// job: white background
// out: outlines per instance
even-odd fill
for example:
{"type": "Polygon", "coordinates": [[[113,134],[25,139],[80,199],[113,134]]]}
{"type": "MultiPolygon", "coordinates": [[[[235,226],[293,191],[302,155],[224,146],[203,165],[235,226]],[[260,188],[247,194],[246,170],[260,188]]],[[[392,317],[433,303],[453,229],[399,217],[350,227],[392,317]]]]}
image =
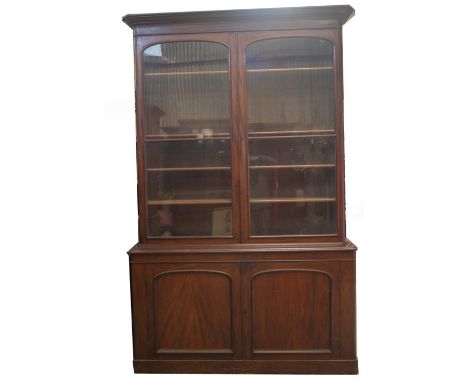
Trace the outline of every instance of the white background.
{"type": "MultiPolygon", "coordinates": [[[[2,2],[0,25],[0,167],[0,238],[1,242],[0,289],[0,379],[4,381],[86,381],[175,380],[181,376],[133,375],[128,264],[126,252],[137,240],[136,178],[134,122],[132,31],[120,21],[125,13],[178,11],[328,4],[337,2],[236,0],[214,1],[40,1],[2,2]]],[[[344,380],[350,378],[366,381],[425,380],[429,377],[448,381],[467,380],[468,334],[467,293],[467,202],[468,102],[467,13],[462,1],[351,1],[357,14],[344,28],[345,114],[348,237],[358,245],[358,353],[361,373],[358,377],[329,376],[243,376],[244,380],[344,380]]],[[[184,376],[193,381],[216,381],[220,376],[184,376]]],[[[242,377],[222,376],[226,381],[242,377]]]]}

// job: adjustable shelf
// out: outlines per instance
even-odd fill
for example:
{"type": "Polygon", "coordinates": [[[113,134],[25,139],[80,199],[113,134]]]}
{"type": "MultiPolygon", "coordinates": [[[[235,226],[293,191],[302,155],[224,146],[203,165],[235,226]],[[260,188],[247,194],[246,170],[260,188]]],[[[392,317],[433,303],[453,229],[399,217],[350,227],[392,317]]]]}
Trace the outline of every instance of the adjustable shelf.
{"type": "Polygon", "coordinates": [[[255,170],[272,169],[291,169],[312,168],[335,168],[337,164],[293,164],[291,165],[251,165],[250,164],[249,169],[255,170]]]}
{"type": "Polygon", "coordinates": [[[274,132],[276,131],[262,132],[251,132],[247,135],[249,140],[272,139],[283,139],[306,138],[311,138],[332,137],[336,137],[336,134],[334,130],[316,130],[318,131],[310,130],[304,131],[282,131],[274,132]]]}
{"type": "Polygon", "coordinates": [[[231,199],[173,199],[169,200],[148,200],[147,204],[150,206],[157,205],[212,205],[217,204],[224,205],[233,203],[231,199]]]}
{"type": "Polygon", "coordinates": [[[287,198],[256,198],[250,199],[250,203],[253,204],[279,203],[315,203],[332,202],[336,202],[336,198],[317,197],[313,198],[301,198],[289,197],[287,198]]]}
{"type": "Polygon", "coordinates": [[[146,135],[144,139],[146,141],[188,141],[209,140],[229,140],[231,137],[229,133],[215,133],[211,135],[195,134],[169,134],[168,135],[158,134],[146,135]]]}
{"type": "Polygon", "coordinates": [[[220,171],[229,170],[232,168],[228,166],[210,166],[208,167],[200,166],[198,167],[180,167],[158,168],[147,168],[146,171],[151,172],[173,172],[192,171],[220,171]]]}
{"type": "MultiPolygon", "coordinates": [[[[162,72],[148,72],[144,73],[144,77],[165,77],[180,76],[203,75],[214,75],[227,74],[230,72],[227,70],[195,70],[193,71],[184,71],[162,72]]],[[[273,73],[284,72],[307,72],[328,71],[332,71],[336,69],[332,66],[324,66],[320,67],[307,67],[285,68],[272,68],[250,69],[245,70],[248,73],[268,73],[275,72],[273,73]]]]}
{"type": "Polygon", "coordinates": [[[246,69],[247,73],[253,73],[282,72],[297,72],[318,71],[328,71],[336,69],[332,66],[324,66],[322,67],[307,67],[285,68],[273,68],[251,69],[246,69]]]}

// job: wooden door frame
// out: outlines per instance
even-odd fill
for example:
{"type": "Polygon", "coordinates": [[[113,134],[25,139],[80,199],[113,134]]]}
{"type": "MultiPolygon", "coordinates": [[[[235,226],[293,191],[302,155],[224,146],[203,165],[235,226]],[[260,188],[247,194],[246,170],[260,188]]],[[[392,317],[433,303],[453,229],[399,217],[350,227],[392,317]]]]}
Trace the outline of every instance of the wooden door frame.
{"type": "MultiPolygon", "coordinates": [[[[263,360],[282,359],[297,360],[316,359],[335,359],[345,357],[355,358],[356,348],[356,341],[355,334],[356,330],[355,307],[355,259],[350,260],[334,260],[267,262],[245,263],[242,267],[242,300],[243,322],[243,358],[248,359],[263,360]],[[253,281],[257,275],[272,272],[294,272],[301,271],[315,272],[327,275],[330,280],[331,296],[330,305],[331,309],[330,322],[330,341],[329,348],[323,349],[312,349],[305,351],[290,349],[281,350],[273,349],[269,351],[255,351],[254,347],[253,314],[254,309],[253,292],[253,281]]],[[[295,276],[291,274],[291,282],[295,276]]],[[[302,293],[309,293],[305,289],[302,293]]]]}
{"type": "Polygon", "coordinates": [[[161,360],[206,359],[234,360],[242,358],[242,299],[241,266],[237,263],[209,262],[201,263],[164,263],[142,264],[131,264],[132,284],[132,303],[135,358],[161,360]],[[157,302],[153,292],[158,279],[162,276],[182,273],[201,274],[219,274],[229,279],[230,291],[228,303],[230,308],[231,328],[231,349],[203,349],[190,351],[173,349],[167,349],[170,351],[160,351],[158,343],[159,338],[156,329],[157,323],[154,313],[157,302]]]}
{"type": "Polygon", "coordinates": [[[182,244],[202,243],[222,244],[240,242],[239,162],[238,133],[238,76],[237,38],[235,33],[229,32],[225,33],[212,33],[134,36],[135,79],[137,151],[138,201],[139,223],[139,243],[172,244],[178,243],[182,244]],[[183,41],[202,41],[220,43],[226,46],[229,50],[230,115],[231,123],[231,140],[230,145],[231,149],[232,213],[232,237],[223,238],[209,237],[180,237],[162,238],[148,237],[147,219],[146,160],[146,148],[144,138],[144,87],[143,52],[148,47],[160,43],[179,42],[183,41]]]}
{"type": "Polygon", "coordinates": [[[344,180],[344,163],[343,100],[342,53],[342,32],[341,28],[290,30],[263,31],[239,32],[237,39],[238,44],[239,96],[239,137],[241,141],[240,146],[240,170],[242,174],[240,178],[241,232],[241,241],[247,243],[262,243],[345,242],[345,203],[344,180]],[[335,116],[336,138],[336,199],[337,233],[330,235],[317,235],[261,236],[251,237],[250,232],[249,178],[248,121],[246,83],[246,49],[252,43],[263,40],[289,37],[315,37],[325,39],[334,44],[335,76],[335,116]]]}

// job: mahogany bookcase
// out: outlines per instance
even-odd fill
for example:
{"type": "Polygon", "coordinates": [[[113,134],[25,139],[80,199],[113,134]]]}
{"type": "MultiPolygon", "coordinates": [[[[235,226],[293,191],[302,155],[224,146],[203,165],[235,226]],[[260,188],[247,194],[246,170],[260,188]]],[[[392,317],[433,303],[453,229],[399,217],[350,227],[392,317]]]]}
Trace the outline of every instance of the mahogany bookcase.
{"type": "Polygon", "coordinates": [[[122,20],[133,29],[134,38],[139,231],[139,242],[129,251],[131,284],[134,360],[134,371],[140,373],[357,373],[355,303],[355,246],[346,238],[345,225],[342,36],[342,25],[354,15],[353,7],[335,6],[127,15],[122,20]]]}

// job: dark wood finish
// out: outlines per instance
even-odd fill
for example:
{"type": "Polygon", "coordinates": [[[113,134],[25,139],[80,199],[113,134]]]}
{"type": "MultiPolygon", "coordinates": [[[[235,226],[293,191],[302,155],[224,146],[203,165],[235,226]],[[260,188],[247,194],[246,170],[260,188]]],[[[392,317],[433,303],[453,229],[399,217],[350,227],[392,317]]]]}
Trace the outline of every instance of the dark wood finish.
{"type": "Polygon", "coordinates": [[[353,304],[354,296],[349,294],[346,290],[353,290],[354,260],[325,260],[288,262],[284,261],[251,263],[244,266],[243,273],[244,312],[248,312],[244,327],[244,354],[250,358],[259,359],[356,359],[354,337],[341,335],[354,327],[353,311],[349,311],[349,303],[353,304]],[[343,299],[344,293],[348,299],[343,299]]]}
{"type": "Polygon", "coordinates": [[[191,33],[256,30],[319,28],[339,28],[354,15],[354,9],[348,5],[338,6],[267,8],[259,9],[191,12],[181,13],[141,14],[130,14],[123,17],[123,21],[134,30],[135,35],[158,34],[191,33]]]}
{"type": "Polygon", "coordinates": [[[275,374],[358,374],[358,363],[356,359],[350,360],[343,359],[337,360],[331,360],[248,360],[232,360],[228,361],[210,360],[199,360],[195,361],[185,360],[134,360],[134,367],[135,373],[198,373],[203,374],[218,373],[223,374],[228,373],[237,374],[242,373],[275,374]]]}
{"type": "Polygon", "coordinates": [[[137,300],[140,305],[133,308],[135,312],[140,309],[138,319],[143,321],[139,326],[144,326],[145,337],[136,336],[135,347],[144,353],[144,359],[185,358],[209,357],[214,358],[238,358],[240,354],[241,322],[241,303],[240,266],[231,264],[202,263],[165,264],[149,265],[137,264],[132,265],[133,274],[140,272],[140,276],[133,279],[134,289],[141,291],[137,300]]]}
{"type": "MultiPolygon", "coordinates": [[[[323,38],[336,44],[340,41],[341,29],[322,29],[318,30],[297,30],[275,31],[265,31],[238,33],[238,56],[240,73],[246,73],[246,59],[245,52],[247,47],[254,42],[267,39],[293,37],[303,37],[307,36],[323,38]]],[[[249,180],[248,176],[249,170],[248,131],[246,90],[246,75],[239,75],[240,117],[240,131],[242,142],[240,146],[240,165],[245,175],[240,178],[241,194],[241,206],[248,205],[249,201],[249,180]]],[[[344,158],[344,150],[343,145],[337,143],[336,154],[337,187],[336,192],[338,224],[336,235],[326,237],[328,241],[342,242],[345,238],[345,232],[344,211],[345,207],[344,192],[344,161],[340,158],[344,158]]],[[[317,242],[324,241],[323,237],[314,237],[310,235],[305,237],[298,236],[290,237],[251,237],[250,232],[250,208],[242,208],[241,213],[242,228],[241,237],[243,242],[269,243],[274,242],[317,242]]],[[[342,87],[341,78],[337,73],[335,77],[336,101],[336,136],[342,140],[342,116],[343,112],[342,103],[339,99],[342,93],[337,90],[342,87]]],[[[335,72],[341,70],[338,64],[339,57],[335,49],[335,72]]]]}
{"type": "Polygon", "coordinates": [[[343,250],[337,249],[283,253],[267,252],[239,254],[234,253],[204,254],[184,253],[132,255],[132,287],[135,372],[205,372],[312,373],[357,373],[355,330],[355,248],[350,247],[343,250]],[[199,359],[201,363],[190,363],[194,359],[199,359]],[[222,363],[221,359],[234,361],[222,363]]]}
{"type": "Polygon", "coordinates": [[[295,265],[290,268],[282,267],[278,269],[263,270],[254,274],[247,274],[248,291],[245,295],[251,297],[250,310],[251,336],[250,341],[253,354],[275,354],[283,353],[287,355],[325,353],[331,353],[331,338],[332,280],[330,275],[322,271],[300,269],[295,265]],[[274,337],[270,333],[275,333],[274,337]]]}
{"type": "MultiPolygon", "coordinates": [[[[311,7],[160,14],[127,15],[123,19],[134,31],[138,185],[139,241],[129,252],[131,287],[134,373],[275,373],[356,374],[358,370],[356,350],[355,246],[346,237],[345,224],[342,44],[341,27],[355,12],[350,6],[311,7]],[[143,50],[155,43],[202,41],[222,43],[229,49],[230,134],[215,132],[207,139],[219,141],[230,137],[231,168],[225,162],[213,163],[180,161],[167,167],[146,163],[146,144],[157,145],[167,141],[196,141],[202,139],[196,131],[179,129],[167,134],[144,134],[143,50]],[[318,37],[334,43],[334,65],[321,65],[306,70],[334,72],[335,102],[335,129],[320,125],[295,129],[293,123],[260,123],[249,133],[247,119],[246,48],[252,43],[267,39],[288,37],[318,37]],[[331,234],[276,236],[250,236],[249,204],[261,206],[276,202],[282,206],[311,202],[336,203],[337,231],[331,234]],[[168,204],[202,209],[205,204],[232,205],[232,235],[215,237],[151,237],[147,223],[148,209],[168,204]],[[335,140],[336,159],[332,154],[329,161],[262,163],[249,163],[249,141],[264,142],[298,139],[321,139],[325,137],[335,140]],[[294,180],[287,171],[320,171],[327,168],[336,173],[336,187],[331,194],[261,194],[251,198],[249,194],[249,171],[262,173],[282,171],[281,184],[294,180]],[[177,176],[192,171],[208,174],[213,171],[224,172],[231,170],[232,201],[223,195],[204,195],[207,199],[156,197],[157,192],[147,192],[147,182],[158,183],[156,176],[177,176]]],[[[304,67],[281,69],[282,58],[274,61],[280,68],[265,67],[262,59],[256,59],[254,68],[248,70],[262,76],[281,71],[305,71],[304,67]]],[[[184,220],[185,227],[194,226],[193,232],[205,232],[207,223],[192,216],[184,220]]],[[[201,77],[218,76],[217,71],[209,69],[214,57],[201,77]]],[[[185,64],[176,64],[184,76],[192,75],[185,64]]],[[[183,179],[175,184],[183,188],[183,179]]]]}
{"type": "Polygon", "coordinates": [[[230,110],[231,118],[232,195],[232,225],[233,229],[232,238],[151,238],[147,228],[147,205],[145,159],[146,152],[144,143],[145,139],[144,132],[143,89],[143,51],[148,47],[159,43],[183,41],[205,41],[222,43],[230,49],[230,84],[237,84],[237,68],[236,35],[232,33],[217,33],[215,34],[186,34],[167,36],[142,36],[135,39],[134,49],[136,70],[136,102],[137,140],[138,196],[139,224],[139,243],[146,243],[156,240],[161,243],[177,241],[188,243],[222,243],[238,241],[240,222],[239,189],[238,148],[237,109],[238,90],[236,86],[231,86],[230,90],[231,106],[230,110]]]}

